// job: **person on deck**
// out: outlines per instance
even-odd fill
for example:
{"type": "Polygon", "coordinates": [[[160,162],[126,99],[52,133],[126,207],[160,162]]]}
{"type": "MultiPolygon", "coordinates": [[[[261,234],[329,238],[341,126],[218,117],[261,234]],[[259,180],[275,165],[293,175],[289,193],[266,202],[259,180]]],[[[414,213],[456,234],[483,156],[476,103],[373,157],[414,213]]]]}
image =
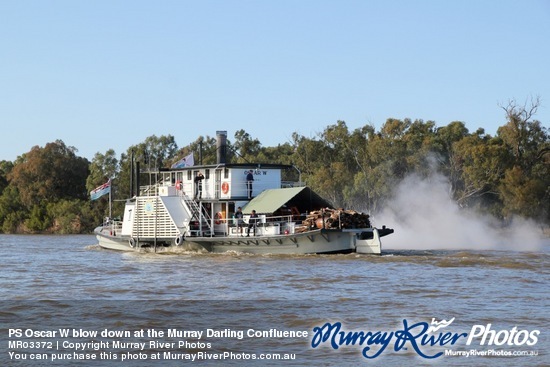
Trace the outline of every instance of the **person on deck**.
{"type": "Polygon", "coordinates": [[[195,199],[201,199],[202,195],[202,181],[204,178],[203,174],[199,171],[194,179],[195,187],[195,199]]]}
{"type": "Polygon", "coordinates": [[[248,199],[251,199],[252,197],[253,183],[254,179],[253,172],[251,169],[247,174],[246,178],[247,184],[247,191],[248,199]]]}
{"type": "Polygon", "coordinates": [[[251,214],[249,218],[248,226],[247,231],[247,237],[249,237],[251,227],[252,229],[253,227],[253,235],[256,236],[256,228],[259,217],[255,210],[252,210],[251,214]]]}
{"type": "Polygon", "coordinates": [[[242,237],[243,223],[244,225],[243,217],[242,208],[240,207],[238,207],[237,211],[234,216],[234,217],[236,221],[237,233],[239,233],[242,237]]]}

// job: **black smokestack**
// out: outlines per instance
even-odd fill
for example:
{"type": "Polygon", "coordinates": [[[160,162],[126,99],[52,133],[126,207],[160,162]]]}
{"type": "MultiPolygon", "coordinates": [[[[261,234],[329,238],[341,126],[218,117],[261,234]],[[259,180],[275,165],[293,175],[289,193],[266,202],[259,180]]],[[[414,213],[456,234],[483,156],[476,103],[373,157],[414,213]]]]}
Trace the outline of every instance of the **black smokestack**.
{"type": "Polygon", "coordinates": [[[134,195],[134,177],[135,173],[134,166],[134,152],[132,149],[131,153],[130,168],[130,197],[131,199],[134,195]]]}
{"type": "Polygon", "coordinates": [[[136,161],[136,179],[135,177],[136,185],[136,196],[140,196],[140,162],[138,161],[136,161]]]}
{"type": "Polygon", "coordinates": [[[218,131],[216,132],[217,140],[217,164],[225,164],[227,155],[226,154],[227,144],[226,146],[227,136],[227,131],[218,131]]]}

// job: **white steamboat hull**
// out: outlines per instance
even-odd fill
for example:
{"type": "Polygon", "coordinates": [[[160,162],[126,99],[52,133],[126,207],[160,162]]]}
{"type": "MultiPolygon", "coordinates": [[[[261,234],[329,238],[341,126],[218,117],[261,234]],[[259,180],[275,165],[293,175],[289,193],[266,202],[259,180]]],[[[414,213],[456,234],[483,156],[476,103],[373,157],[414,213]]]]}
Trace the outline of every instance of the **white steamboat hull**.
{"type": "Polygon", "coordinates": [[[357,235],[358,232],[334,230],[316,230],[303,233],[283,236],[263,237],[211,238],[206,240],[211,243],[211,252],[223,252],[232,251],[256,254],[311,254],[334,253],[343,253],[356,252],[359,243],[362,253],[369,253],[380,254],[381,250],[380,242],[378,238],[370,240],[368,246],[365,240],[360,240],[357,235]]]}
{"type": "Polygon", "coordinates": [[[160,239],[156,241],[148,240],[137,241],[125,236],[116,236],[103,232],[98,228],[95,232],[100,246],[107,249],[123,251],[155,251],[164,250],[195,251],[220,253],[229,251],[254,254],[312,254],[335,253],[348,253],[353,252],[371,254],[381,254],[381,243],[377,229],[355,230],[315,230],[303,233],[280,236],[222,237],[188,237],[177,245],[175,241],[168,241],[160,239]]]}

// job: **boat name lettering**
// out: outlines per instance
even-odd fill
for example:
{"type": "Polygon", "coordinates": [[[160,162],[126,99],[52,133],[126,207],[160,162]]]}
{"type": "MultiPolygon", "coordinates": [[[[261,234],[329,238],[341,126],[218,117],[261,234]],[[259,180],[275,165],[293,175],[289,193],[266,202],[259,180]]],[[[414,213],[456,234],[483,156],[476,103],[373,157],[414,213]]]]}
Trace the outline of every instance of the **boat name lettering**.
{"type": "MultiPolygon", "coordinates": [[[[265,175],[263,176],[267,175],[267,171],[262,171],[258,169],[254,170],[252,170],[253,174],[256,175],[265,175]]],[[[251,170],[246,170],[242,173],[246,176],[250,171],[251,170]]]]}

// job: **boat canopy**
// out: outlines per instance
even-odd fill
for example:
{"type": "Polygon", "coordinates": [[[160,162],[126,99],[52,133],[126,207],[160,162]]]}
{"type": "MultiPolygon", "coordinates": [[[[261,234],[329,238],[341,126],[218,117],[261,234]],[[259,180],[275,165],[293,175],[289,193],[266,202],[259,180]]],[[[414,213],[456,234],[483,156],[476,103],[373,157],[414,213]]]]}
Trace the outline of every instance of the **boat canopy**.
{"type": "Polygon", "coordinates": [[[296,187],[265,190],[252,200],[242,209],[243,213],[248,214],[254,209],[257,213],[268,214],[272,214],[285,207],[291,208],[294,207],[301,213],[328,207],[332,208],[331,204],[305,185],[301,187],[296,187]]]}

